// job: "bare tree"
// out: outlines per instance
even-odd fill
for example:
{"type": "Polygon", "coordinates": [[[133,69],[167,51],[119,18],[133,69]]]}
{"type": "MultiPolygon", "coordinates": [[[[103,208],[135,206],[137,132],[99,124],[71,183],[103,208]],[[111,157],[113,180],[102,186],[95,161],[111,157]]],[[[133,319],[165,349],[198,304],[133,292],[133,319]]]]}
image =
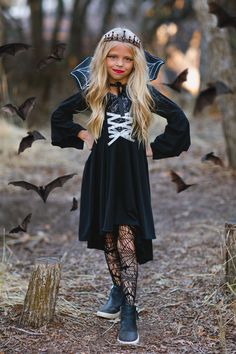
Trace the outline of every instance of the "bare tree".
{"type": "MultiPolygon", "coordinates": [[[[227,28],[221,29],[216,26],[217,22],[215,16],[209,13],[208,8],[207,0],[199,0],[194,2],[194,6],[200,23],[202,27],[202,32],[204,48],[201,52],[201,59],[206,63],[208,68],[201,77],[202,84],[206,84],[208,82],[219,80],[224,81],[235,93],[236,87],[235,79],[236,60],[232,48],[234,42],[232,37],[233,35],[235,40],[235,33],[229,31],[227,28]]],[[[222,116],[223,131],[225,137],[227,154],[230,167],[236,170],[236,114],[236,105],[235,94],[219,96],[217,99],[222,116]]],[[[225,5],[225,11],[227,8],[228,1],[218,1],[218,4],[225,5]]],[[[235,3],[234,11],[236,11],[236,3],[235,3]]]]}
{"type": "Polygon", "coordinates": [[[112,16],[112,10],[116,2],[116,0],[107,0],[105,3],[105,7],[104,14],[103,18],[101,31],[100,33],[102,34],[109,30],[110,24],[111,24],[112,16]]]}
{"type": "MultiPolygon", "coordinates": [[[[6,76],[2,62],[1,60],[0,62],[0,79],[1,77],[0,84],[0,105],[5,102],[8,98],[8,87],[7,76],[6,76]]],[[[4,44],[5,40],[5,34],[4,17],[1,8],[1,3],[0,5],[0,46],[4,44]]]]}
{"type": "Polygon", "coordinates": [[[51,43],[51,47],[53,48],[58,40],[58,34],[60,30],[61,23],[64,15],[64,4],[63,0],[57,0],[57,4],[56,17],[55,23],[52,35],[51,43]]]}
{"type": "Polygon", "coordinates": [[[28,6],[29,4],[31,14],[30,18],[31,24],[31,36],[32,44],[34,48],[34,55],[35,61],[37,61],[42,57],[44,52],[43,29],[43,13],[42,0],[36,0],[38,1],[32,0],[28,0],[28,6]]]}
{"type": "Polygon", "coordinates": [[[74,1],[71,18],[70,39],[69,55],[75,56],[77,60],[81,59],[82,57],[86,55],[85,42],[86,27],[87,11],[89,6],[91,2],[91,0],[74,0],[74,1]]]}
{"type": "MultiPolygon", "coordinates": [[[[157,28],[163,24],[173,22],[178,25],[182,25],[182,21],[192,17],[193,13],[192,6],[193,0],[187,0],[182,3],[182,6],[179,6],[177,1],[173,0],[153,0],[151,2],[143,3],[143,14],[139,18],[141,30],[140,32],[143,33],[143,40],[148,46],[152,47],[153,38],[154,38],[157,28]]],[[[137,6],[136,12],[140,12],[140,5],[137,6]]]]}
{"type": "MultiPolygon", "coordinates": [[[[57,3],[56,17],[54,26],[51,39],[51,52],[54,49],[56,44],[59,40],[58,36],[60,31],[61,24],[64,14],[64,4],[63,0],[57,0],[58,5],[57,3]]],[[[57,68],[53,67],[51,71],[48,74],[46,79],[42,84],[42,99],[44,102],[48,102],[50,100],[50,96],[53,83],[53,81],[57,75],[56,76],[57,70],[57,68]]]]}

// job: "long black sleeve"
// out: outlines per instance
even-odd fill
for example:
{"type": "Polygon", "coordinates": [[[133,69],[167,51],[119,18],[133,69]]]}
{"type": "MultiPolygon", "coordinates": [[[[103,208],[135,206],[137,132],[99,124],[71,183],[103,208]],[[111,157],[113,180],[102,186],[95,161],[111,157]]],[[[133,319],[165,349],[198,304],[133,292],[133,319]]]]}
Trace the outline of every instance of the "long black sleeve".
{"type": "Polygon", "coordinates": [[[83,93],[79,92],[71,96],[62,102],[53,113],[51,119],[51,135],[52,145],[58,146],[62,148],[73,147],[79,149],[83,149],[84,142],[76,135],[85,128],[78,124],[73,121],[73,114],[86,110],[87,106],[83,93]]]}
{"type": "Polygon", "coordinates": [[[178,107],[178,105],[162,94],[152,86],[149,86],[150,91],[154,101],[155,105],[153,112],[167,119],[167,124],[163,133],[157,136],[154,141],[150,144],[152,149],[153,155],[153,159],[159,159],[177,156],[179,156],[182,151],[187,151],[190,145],[190,129],[188,120],[185,115],[183,111],[178,107]]]}

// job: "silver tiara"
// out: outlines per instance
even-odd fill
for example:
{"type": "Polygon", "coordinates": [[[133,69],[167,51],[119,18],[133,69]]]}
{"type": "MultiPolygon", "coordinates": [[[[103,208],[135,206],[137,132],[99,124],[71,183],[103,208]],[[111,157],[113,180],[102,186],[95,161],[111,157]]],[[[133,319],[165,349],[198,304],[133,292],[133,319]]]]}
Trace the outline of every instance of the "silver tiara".
{"type": "Polygon", "coordinates": [[[127,37],[126,34],[126,30],[123,30],[123,35],[115,34],[113,30],[111,33],[112,34],[105,34],[104,37],[104,42],[115,41],[124,42],[132,44],[139,48],[140,48],[140,41],[138,37],[134,35],[132,36],[127,37]]]}

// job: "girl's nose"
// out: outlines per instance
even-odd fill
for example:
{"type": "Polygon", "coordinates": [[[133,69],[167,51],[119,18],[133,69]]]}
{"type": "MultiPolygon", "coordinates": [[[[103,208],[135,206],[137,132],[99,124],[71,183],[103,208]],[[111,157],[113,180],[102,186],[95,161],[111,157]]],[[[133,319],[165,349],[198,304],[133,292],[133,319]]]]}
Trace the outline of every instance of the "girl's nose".
{"type": "Polygon", "coordinates": [[[116,64],[118,65],[116,66],[123,66],[123,60],[122,59],[118,59],[116,64]]]}

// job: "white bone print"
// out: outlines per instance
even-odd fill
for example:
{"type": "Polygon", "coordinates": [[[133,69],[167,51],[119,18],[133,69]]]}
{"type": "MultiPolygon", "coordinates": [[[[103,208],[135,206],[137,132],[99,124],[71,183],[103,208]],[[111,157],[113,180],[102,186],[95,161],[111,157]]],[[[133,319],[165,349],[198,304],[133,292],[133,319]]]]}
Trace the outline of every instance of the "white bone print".
{"type": "Polygon", "coordinates": [[[109,139],[111,139],[108,144],[109,146],[120,137],[121,137],[130,141],[134,142],[135,140],[131,138],[132,131],[132,127],[133,117],[131,117],[129,112],[125,113],[124,117],[119,114],[108,112],[107,111],[107,115],[109,118],[107,119],[108,127],[108,131],[109,139]],[[117,122],[117,119],[119,119],[119,122],[117,122]]]}

